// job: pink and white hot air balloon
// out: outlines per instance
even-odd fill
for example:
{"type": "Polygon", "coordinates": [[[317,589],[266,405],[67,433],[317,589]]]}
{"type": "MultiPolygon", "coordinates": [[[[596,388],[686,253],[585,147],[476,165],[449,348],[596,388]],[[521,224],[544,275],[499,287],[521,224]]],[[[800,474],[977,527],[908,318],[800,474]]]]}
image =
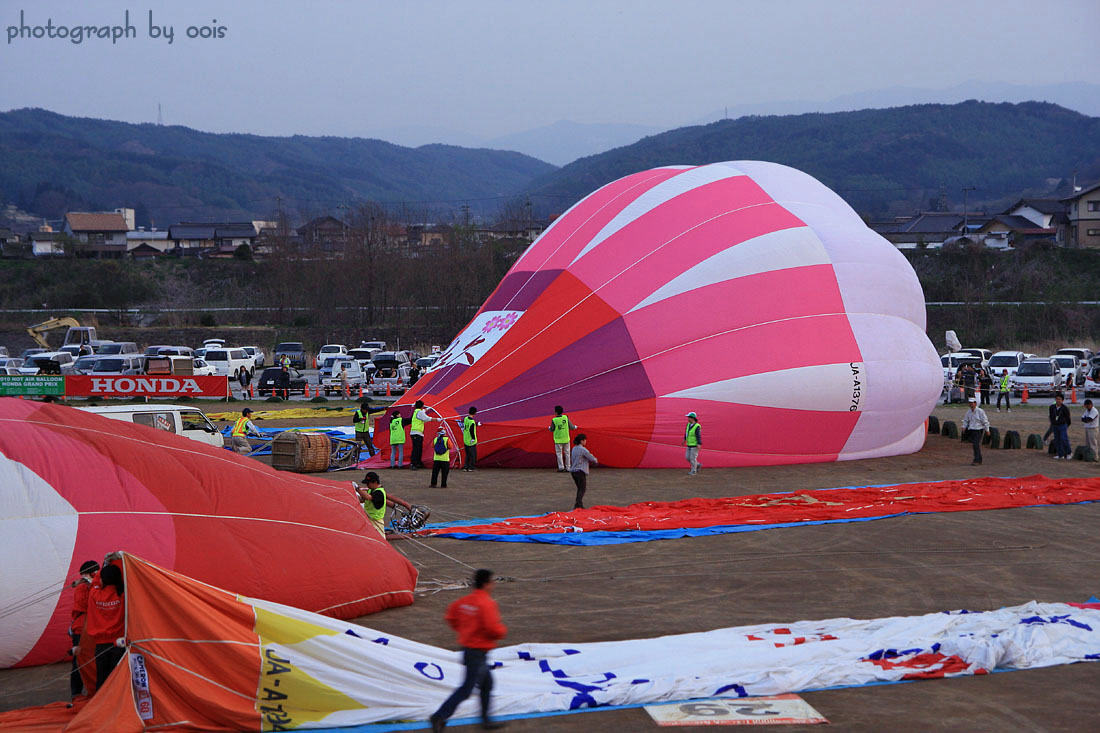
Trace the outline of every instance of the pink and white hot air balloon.
{"type": "Polygon", "coordinates": [[[942,370],[926,333],[923,291],[911,267],[892,245],[870,229],[842,199],[809,175],[785,166],[757,161],[736,161],[700,166],[672,166],[636,173],[599,188],[562,215],[527,250],[429,374],[399,404],[421,399],[445,417],[461,416],[474,404],[481,422],[479,464],[553,466],[549,424],[555,405],[563,405],[602,462],[613,466],[682,467],[685,413],[696,412],[702,424],[704,466],[733,466],[842,460],[911,453],[923,446],[924,422],[942,389],[942,370]]]}

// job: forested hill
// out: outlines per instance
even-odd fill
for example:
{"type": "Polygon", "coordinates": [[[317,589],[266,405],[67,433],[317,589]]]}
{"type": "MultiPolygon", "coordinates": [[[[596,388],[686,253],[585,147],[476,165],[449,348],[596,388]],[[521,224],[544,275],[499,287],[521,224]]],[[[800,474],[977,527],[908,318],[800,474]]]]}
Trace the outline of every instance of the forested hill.
{"type": "MultiPolygon", "coordinates": [[[[96,210],[127,206],[139,209],[139,225],[146,211],[161,227],[182,219],[233,219],[268,218],[276,208],[276,198],[296,218],[362,199],[390,202],[446,202],[451,210],[466,200],[491,212],[499,205],[492,198],[513,194],[537,176],[552,171],[554,166],[520,153],[439,145],[408,148],[372,139],[325,137],[267,137],[239,134],[214,134],[181,127],[69,117],[38,109],[22,109],[0,114],[0,198],[42,216],[58,217],[68,210],[96,210]]],[[[423,209],[431,204],[413,204],[423,209]]]]}
{"type": "Polygon", "coordinates": [[[531,192],[558,196],[567,204],[615,179],[637,171],[670,164],[696,164],[743,159],[774,161],[806,171],[842,195],[858,212],[878,215],[930,208],[930,199],[939,198],[942,187],[950,205],[962,206],[962,187],[976,186],[969,196],[970,205],[994,205],[1024,194],[1035,195],[1051,192],[1062,180],[1062,191],[1069,192],[1065,180],[1077,172],[1079,181],[1100,179],[1100,120],[1047,103],[996,104],[972,101],[951,105],[922,105],[852,112],[743,118],[678,129],[645,138],[633,144],[577,160],[533,182],[531,192]]]}

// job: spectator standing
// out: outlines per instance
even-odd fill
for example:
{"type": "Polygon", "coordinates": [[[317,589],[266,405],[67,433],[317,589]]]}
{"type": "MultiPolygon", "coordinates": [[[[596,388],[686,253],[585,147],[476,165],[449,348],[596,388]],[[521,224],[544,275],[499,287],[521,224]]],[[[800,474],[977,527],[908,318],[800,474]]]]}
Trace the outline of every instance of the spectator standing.
{"type": "Polygon", "coordinates": [[[447,488],[450,463],[450,439],[447,434],[445,425],[441,424],[433,444],[433,451],[434,457],[430,484],[430,488],[436,488],[438,478],[443,479],[439,488],[447,488]]]}
{"type": "Polygon", "coordinates": [[[234,450],[239,454],[250,454],[252,449],[247,437],[248,434],[252,434],[257,437],[263,437],[259,430],[256,428],[251,419],[252,411],[250,408],[243,408],[241,417],[237,419],[231,432],[231,438],[234,450]]]}
{"type": "Polygon", "coordinates": [[[89,643],[95,644],[96,678],[96,690],[101,689],[112,671],[123,657],[126,651],[125,646],[118,645],[125,633],[125,600],[123,574],[120,566],[114,563],[120,559],[119,553],[111,553],[105,557],[103,566],[90,588],[88,599],[88,614],[85,631],[89,643]]]}
{"type": "Polygon", "coordinates": [[[71,698],[75,698],[84,691],[84,683],[80,671],[77,652],[88,611],[88,601],[92,584],[101,567],[95,560],[87,560],[80,567],[80,578],[73,584],[74,594],[69,631],[73,653],[73,658],[70,676],[70,686],[71,698]]]}
{"type": "Polygon", "coordinates": [[[974,368],[969,364],[965,364],[962,369],[962,381],[964,389],[964,398],[969,402],[970,397],[974,397],[977,385],[977,378],[974,368]]]}
{"type": "Polygon", "coordinates": [[[380,478],[377,473],[372,471],[367,473],[364,478],[365,487],[352,482],[355,491],[371,524],[380,535],[385,539],[385,515],[387,506],[392,507],[398,505],[403,506],[407,511],[411,511],[411,506],[408,502],[393,495],[388,495],[385,489],[381,485],[380,478]]]}
{"type": "Polygon", "coordinates": [[[410,469],[419,469],[424,468],[423,459],[423,448],[425,424],[436,420],[427,415],[423,400],[417,400],[414,405],[410,425],[411,448],[410,469]]]}
{"type": "Polygon", "coordinates": [[[390,436],[390,469],[399,469],[403,467],[404,453],[404,449],[406,441],[403,418],[398,410],[394,410],[391,414],[389,426],[390,436]]]}
{"type": "Polygon", "coordinates": [[[558,404],[555,408],[555,416],[552,420],[549,429],[552,433],[553,437],[554,451],[556,459],[558,472],[564,472],[566,468],[566,463],[569,457],[570,430],[574,430],[578,427],[570,422],[568,416],[564,414],[563,407],[558,404]]]}
{"type": "Polygon", "coordinates": [[[1100,412],[1094,407],[1091,399],[1086,399],[1084,402],[1085,409],[1082,415],[1081,419],[1084,424],[1084,430],[1086,441],[1086,445],[1092,450],[1095,461],[1100,461],[1100,445],[1098,445],[1098,433],[1100,433],[1100,412]]]}
{"type": "Polygon", "coordinates": [[[689,463],[690,468],[689,475],[696,475],[701,465],[698,459],[698,454],[701,447],[701,426],[698,421],[696,412],[690,412],[686,414],[688,422],[685,431],[685,437],[682,444],[686,446],[685,454],[685,458],[689,463]]]}
{"type": "Polygon", "coordinates": [[[1003,397],[1008,412],[1011,412],[1010,397],[1010,378],[1007,370],[1002,370],[998,382],[998,392],[997,411],[1001,412],[1001,402],[1003,397]]]}
{"type": "Polygon", "coordinates": [[[1055,403],[1049,407],[1049,418],[1056,454],[1055,459],[1070,460],[1071,448],[1068,436],[1068,428],[1071,423],[1071,417],[1069,409],[1064,403],[1064,395],[1059,391],[1055,395],[1055,403]]]}
{"type": "Polygon", "coordinates": [[[990,393],[993,383],[993,379],[987,367],[982,367],[978,376],[978,381],[980,389],[980,405],[990,405],[990,393]]]}
{"type": "Polygon", "coordinates": [[[468,411],[468,415],[463,418],[460,423],[463,436],[464,449],[465,453],[465,465],[462,470],[465,471],[476,471],[477,451],[478,438],[476,429],[480,424],[474,417],[477,411],[476,407],[471,406],[468,411]]]}
{"type": "Polygon", "coordinates": [[[587,436],[582,432],[574,438],[574,443],[571,454],[570,468],[571,476],[577,488],[574,509],[583,509],[583,499],[586,492],[587,479],[591,465],[598,465],[598,461],[594,455],[586,449],[587,436]]]}
{"type": "Polygon", "coordinates": [[[973,460],[971,465],[982,465],[981,447],[982,439],[989,430],[990,424],[984,411],[978,406],[977,399],[972,396],[968,399],[969,411],[964,415],[962,426],[965,432],[966,440],[972,443],[973,451],[973,460]]]}
{"type": "Polygon", "coordinates": [[[463,647],[463,660],[466,670],[464,681],[430,717],[433,733],[445,730],[447,720],[453,715],[458,706],[469,697],[475,686],[479,688],[483,729],[495,729],[503,727],[504,723],[492,721],[489,715],[492,680],[487,654],[508,631],[501,621],[498,607],[491,595],[494,585],[492,573],[489,569],[478,569],[473,576],[474,591],[454,602],[448,608],[445,618],[449,626],[457,632],[459,645],[463,647]]]}

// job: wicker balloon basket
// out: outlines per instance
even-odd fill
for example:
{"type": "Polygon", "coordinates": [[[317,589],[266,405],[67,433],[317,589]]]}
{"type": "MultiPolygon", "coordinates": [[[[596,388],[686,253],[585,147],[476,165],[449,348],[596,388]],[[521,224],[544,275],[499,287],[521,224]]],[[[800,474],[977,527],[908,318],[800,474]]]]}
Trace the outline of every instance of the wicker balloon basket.
{"type": "Polygon", "coordinates": [[[276,437],[272,444],[272,466],[277,469],[303,473],[321,472],[328,470],[330,463],[331,441],[328,435],[321,433],[287,432],[276,437]]]}

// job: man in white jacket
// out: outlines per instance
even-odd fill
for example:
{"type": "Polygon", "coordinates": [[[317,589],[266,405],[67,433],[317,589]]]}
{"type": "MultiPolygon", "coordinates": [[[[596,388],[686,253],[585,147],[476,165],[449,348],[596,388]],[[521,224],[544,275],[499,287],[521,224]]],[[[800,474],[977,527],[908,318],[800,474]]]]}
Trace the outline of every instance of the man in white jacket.
{"type": "Polygon", "coordinates": [[[969,409],[963,418],[962,425],[967,440],[971,442],[973,447],[973,461],[971,465],[982,465],[981,443],[984,436],[989,430],[990,424],[988,418],[982,409],[978,406],[976,397],[970,395],[968,399],[969,409]]]}
{"type": "Polygon", "coordinates": [[[1085,409],[1083,413],[1081,419],[1084,424],[1084,429],[1086,440],[1086,444],[1093,452],[1094,460],[1100,461],[1100,447],[1098,447],[1098,433],[1100,433],[1100,412],[1094,407],[1091,399],[1086,399],[1084,402],[1085,409]]]}

